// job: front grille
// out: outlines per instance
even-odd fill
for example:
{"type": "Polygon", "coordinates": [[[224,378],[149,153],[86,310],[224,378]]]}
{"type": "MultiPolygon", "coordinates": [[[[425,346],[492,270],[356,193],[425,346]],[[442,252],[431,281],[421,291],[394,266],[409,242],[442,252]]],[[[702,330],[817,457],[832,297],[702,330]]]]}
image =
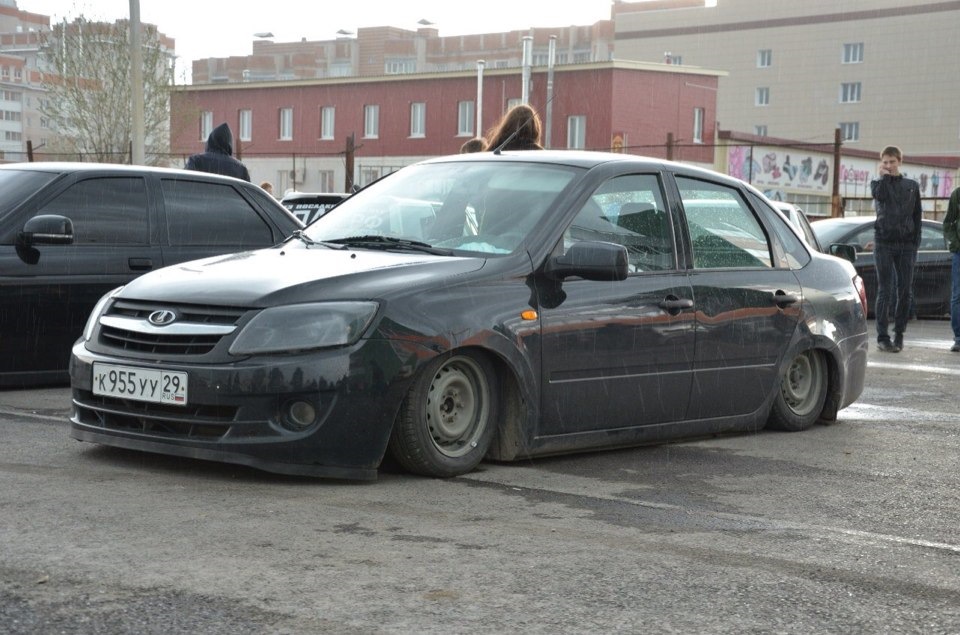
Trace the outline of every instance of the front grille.
{"type": "Polygon", "coordinates": [[[106,346],[127,351],[154,353],[165,355],[202,355],[210,352],[219,343],[223,336],[215,335],[195,335],[173,336],[144,334],[117,328],[102,326],[100,334],[101,342],[106,346]]]}
{"type": "Polygon", "coordinates": [[[220,333],[211,333],[211,327],[235,327],[246,313],[246,309],[234,307],[218,307],[202,305],[174,305],[163,303],[122,300],[116,300],[102,317],[98,344],[106,349],[131,353],[143,353],[167,357],[207,355],[229,334],[222,328],[220,333]],[[145,328],[149,314],[159,310],[174,311],[177,316],[176,327],[165,333],[163,328],[145,328]]]}

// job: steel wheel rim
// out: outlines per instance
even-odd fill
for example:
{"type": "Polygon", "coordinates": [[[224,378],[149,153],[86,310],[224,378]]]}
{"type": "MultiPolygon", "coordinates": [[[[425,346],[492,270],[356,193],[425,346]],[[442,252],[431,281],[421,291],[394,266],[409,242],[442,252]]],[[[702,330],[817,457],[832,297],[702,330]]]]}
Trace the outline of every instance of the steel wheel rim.
{"type": "Polygon", "coordinates": [[[822,382],[822,365],[813,358],[814,353],[808,351],[796,357],[791,363],[781,384],[781,393],[785,402],[793,412],[799,415],[809,414],[818,404],[819,393],[822,382]]]}
{"type": "Polygon", "coordinates": [[[489,405],[489,383],[484,373],[474,361],[464,357],[457,357],[448,361],[439,368],[432,379],[427,394],[425,414],[426,422],[432,442],[437,450],[444,455],[452,458],[461,457],[474,449],[487,424],[489,405]]]}

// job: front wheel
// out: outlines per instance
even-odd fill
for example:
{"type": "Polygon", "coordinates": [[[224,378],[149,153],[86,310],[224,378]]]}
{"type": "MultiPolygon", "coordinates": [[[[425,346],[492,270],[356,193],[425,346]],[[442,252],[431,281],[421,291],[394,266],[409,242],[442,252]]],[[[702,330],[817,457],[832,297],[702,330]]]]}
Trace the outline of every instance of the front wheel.
{"type": "Polygon", "coordinates": [[[420,373],[403,402],[389,442],[391,454],[404,468],[413,473],[436,477],[451,477],[469,472],[482,460],[491,444],[495,432],[499,393],[494,370],[488,358],[472,353],[460,353],[435,359],[420,373]]]}
{"type": "Polygon", "coordinates": [[[788,366],[781,378],[779,391],[773,405],[767,427],[773,429],[789,431],[799,431],[807,429],[816,422],[823,408],[826,397],[828,380],[827,366],[822,354],[815,350],[808,350],[797,355],[788,366]]]}

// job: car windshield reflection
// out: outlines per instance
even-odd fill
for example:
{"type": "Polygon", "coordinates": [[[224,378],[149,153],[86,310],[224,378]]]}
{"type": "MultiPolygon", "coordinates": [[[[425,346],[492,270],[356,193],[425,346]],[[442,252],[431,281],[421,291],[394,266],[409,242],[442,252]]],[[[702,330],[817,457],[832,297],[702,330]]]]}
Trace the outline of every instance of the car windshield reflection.
{"type": "Polygon", "coordinates": [[[453,253],[468,252],[496,255],[510,254],[520,245],[577,174],[576,169],[563,166],[523,164],[498,160],[455,163],[430,163],[406,168],[356,194],[307,229],[308,236],[315,241],[345,243],[362,248],[408,247],[412,244],[453,253]],[[370,240],[377,235],[389,240],[370,240]],[[354,241],[353,237],[364,237],[364,241],[354,241]]]}

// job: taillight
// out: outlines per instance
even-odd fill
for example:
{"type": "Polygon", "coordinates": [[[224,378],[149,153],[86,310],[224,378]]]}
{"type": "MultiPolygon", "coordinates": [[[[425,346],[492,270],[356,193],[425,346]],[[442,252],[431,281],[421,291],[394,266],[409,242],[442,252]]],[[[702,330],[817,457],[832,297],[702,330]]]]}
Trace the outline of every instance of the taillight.
{"type": "Polygon", "coordinates": [[[858,274],[853,277],[853,283],[859,295],[859,298],[865,315],[868,315],[868,310],[866,289],[863,280],[858,274]]]}

